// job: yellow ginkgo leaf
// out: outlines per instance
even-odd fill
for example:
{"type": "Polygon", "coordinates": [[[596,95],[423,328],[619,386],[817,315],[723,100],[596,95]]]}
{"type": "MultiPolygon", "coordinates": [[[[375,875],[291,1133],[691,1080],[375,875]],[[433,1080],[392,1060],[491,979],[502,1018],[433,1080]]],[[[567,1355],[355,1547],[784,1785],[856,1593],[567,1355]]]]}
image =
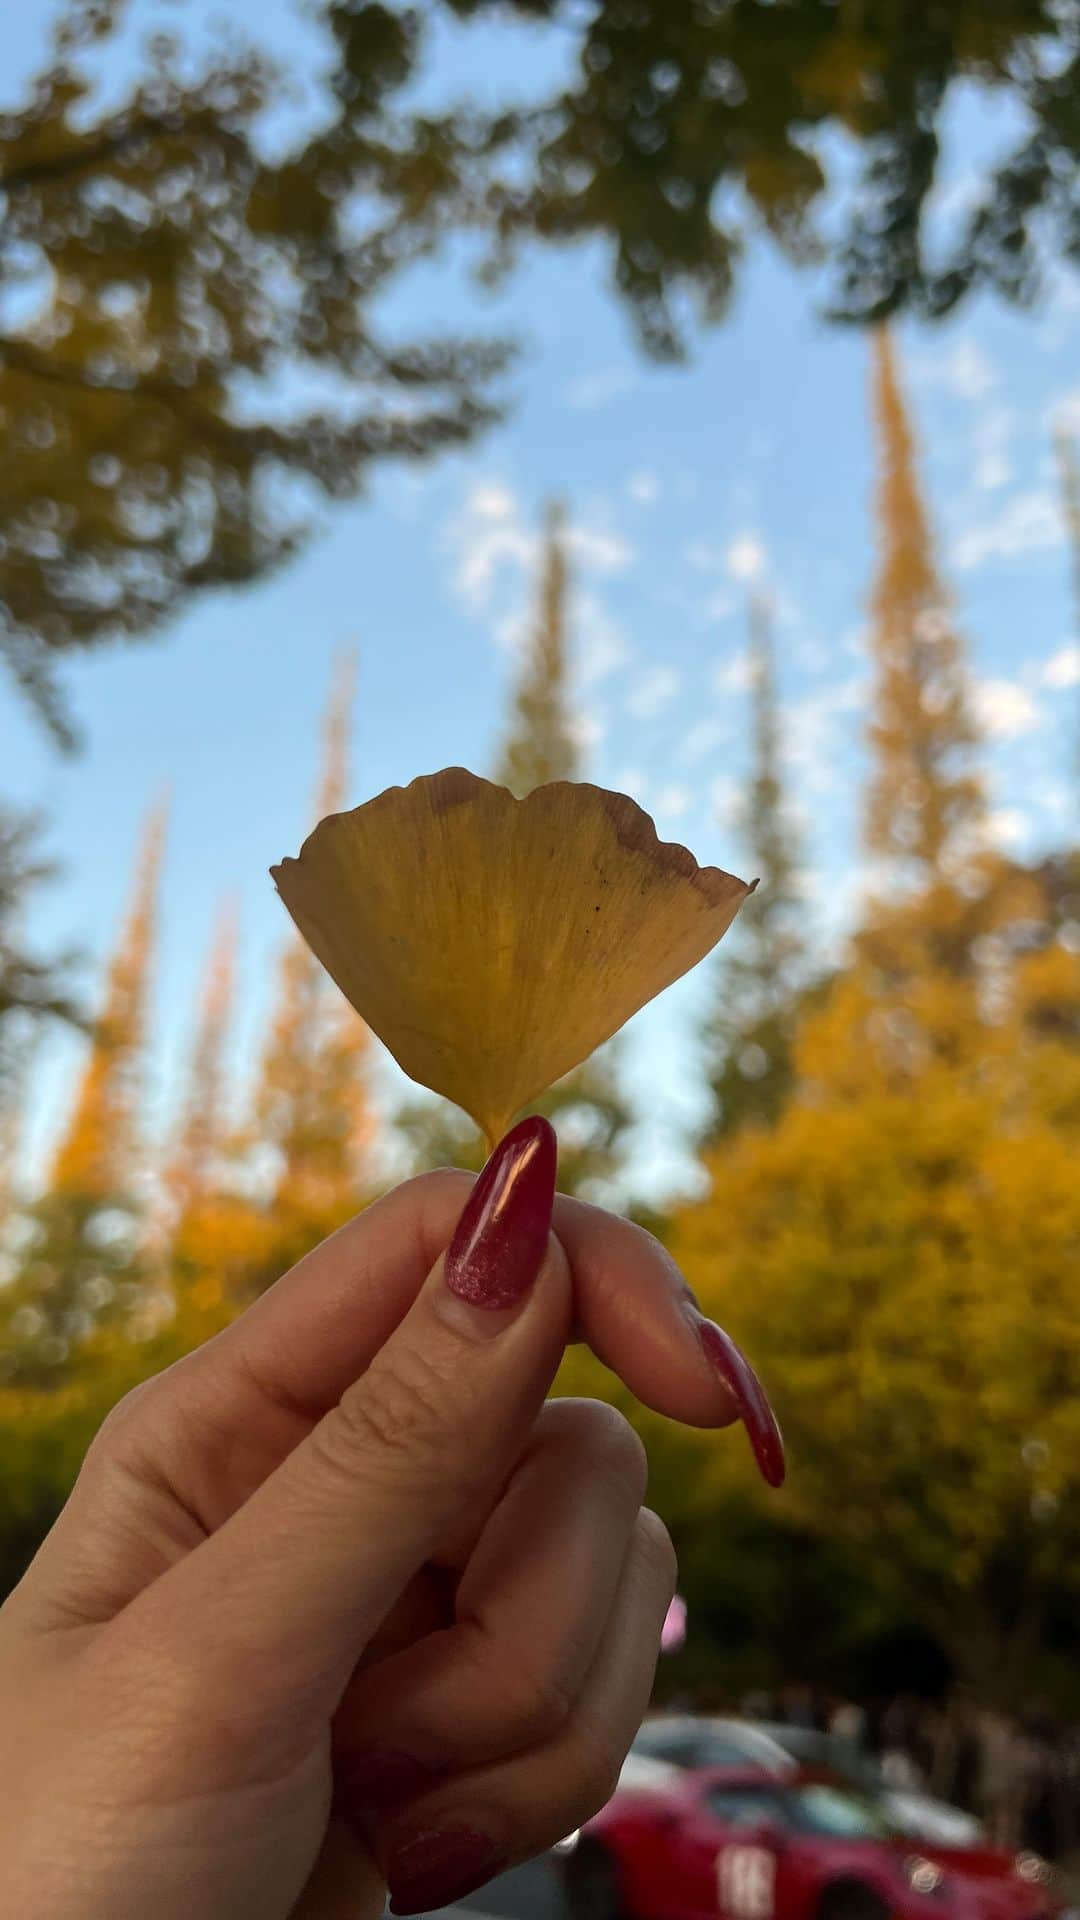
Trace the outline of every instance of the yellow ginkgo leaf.
{"type": "Polygon", "coordinates": [[[411,1077],[463,1107],[494,1143],[522,1109],[605,1041],[638,1009],[700,960],[720,939],[751,888],[727,872],[699,865],[684,847],[659,842],[652,821],[630,798],[586,784],[552,782],[522,799],[457,767],[386,791],[361,807],[322,820],[294,858],[271,869],[280,894],[304,938],[354,1007],[411,1077]]]}

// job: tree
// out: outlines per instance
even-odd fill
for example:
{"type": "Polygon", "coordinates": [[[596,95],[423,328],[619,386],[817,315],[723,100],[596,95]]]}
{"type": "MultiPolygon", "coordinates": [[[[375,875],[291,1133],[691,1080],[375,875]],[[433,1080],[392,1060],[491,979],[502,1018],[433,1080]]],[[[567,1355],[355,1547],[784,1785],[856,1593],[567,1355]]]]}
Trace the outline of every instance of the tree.
{"type": "Polygon", "coordinates": [[[207,967],[179,1132],[165,1177],[174,1216],[181,1221],[190,1208],[212,1193],[219,1179],[219,1163],[227,1138],[225,1050],[233,1005],[236,951],[236,924],[234,910],[227,906],[220,915],[207,967]]]}
{"type": "MultiPolygon", "coordinates": [[[[999,983],[994,1022],[980,1021],[971,1007],[948,1058],[911,1043],[910,1027],[856,975],[842,978],[800,1030],[796,1063],[801,1090],[771,1131],[746,1130],[711,1157],[709,1197],[674,1223],[671,1248],[701,1300],[746,1345],[774,1395],[791,1451],[788,1512],[821,1540],[853,1554],[896,1604],[930,1628],[960,1674],[991,1699],[1022,1699],[1043,1613],[1058,1594],[1077,1594],[1080,1407],[1073,1276],[1080,1215],[1075,1165],[1080,1123],[1079,980],[1075,956],[1059,945],[1015,962],[999,983]],[[1072,1027],[1038,1029],[1031,1012],[1049,983],[1055,1011],[1070,981],[1072,1027]]],[[[732,1454],[715,1471],[736,1472],[732,1454]]]]}
{"type": "Polygon", "coordinates": [[[791,1087],[791,1044],[800,991],[805,987],[806,954],[803,927],[805,907],[799,891],[800,853],[783,792],[771,611],[762,593],[753,594],[750,609],[750,645],[753,711],[753,760],[739,823],[758,888],[741,910],[731,937],[731,951],[718,962],[717,1004],[707,1035],[711,1087],[716,1108],[711,1134],[728,1134],[747,1120],[770,1125],[781,1110],[791,1087]]]}
{"type": "Polygon", "coordinates": [[[113,1319],[152,1318],[157,1303],[139,1294],[136,1256],[144,1174],[141,1135],[141,1078],[155,937],[157,892],[166,816],[160,807],[148,818],[130,904],[107,975],[104,998],[68,1123],[61,1136],[44,1195],[28,1213],[24,1250],[5,1301],[10,1377],[51,1379],[95,1328],[113,1319]]]}
{"type": "Polygon", "coordinates": [[[0,482],[0,656],[62,740],[73,737],[55,671],[66,651],[151,633],[197,592],[254,579],[288,558],[311,525],[299,504],[307,489],[338,500],[357,492],[373,462],[391,455],[422,457],[467,439],[492,416],[491,383],[506,359],[503,348],[469,339],[384,340],[372,310],[400,271],[436,245],[459,190],[453,127],[418,114],[395,117],[392,104],[417,64],[420,26],[417,16],[345,0],[322,9],[332,63],[319,127],[274,161],[266,159],[260,122],[284,101],[287,78],[254,50],[203,55],[159,37],[152,59],[119,103],[101,101],[86,56],[117,30],[123,4],[104,0],[62,15],[51,63],[16,110],[0,117],[0,278],[38,293],[29,319],[0,329],[0,415],[11,454],[0,482]],[[315,383],[329,399],[306,398],[315,383]]]}
{"type": "Polygon", "coordinates": [[[0,805],[0,1102],[16,1078],[32,1037],[46,1023],[56,1020],[72,1023],[78,1019],[71,986],[72,954],[42,955],[26,944],[23,927],[26,910],[35,889],[54,875],[55,867],[37,851],[41,824],[34,816],[18,815],[0,805]]]}
{"type": "Polygon", "coordinates": [[[1023,928],[1046,908],[1035,877],[993,851],[987,842],[985,796],[975,757],[978,742],[964,643],[952,619],[948,596],[937,570],[930,527],[919,484],[913,434],[899,385],[893,349],[886,331],[874,336],[874,398],[879,467],[877,501],[878,563],[871,608],[870,649],[874,669],[869,734],[871,769],[863,836],[876,868],[876,885],[856,941],[860,959],[875,973],[883,992],[935,972],[957,981],[961,1020],[965,993],[979,991],[989,942],[1023,937],[1023,928]]]}
{"type": "MultiPolygon", "coordinates": [[[[521,798],[539,784],[580,777],[580,759],[568,693],[567,627],[570,595],[564,510],[552,502],[545,516],[536,608],[512,698],[509,723],[495,777],[521,798]]],[[[607,1046],[549,1090],[534,1107],[554,1123],[559,1135],[559,1177],[562,1190],[594,1196],[606,1192],[617,1168],[619,1145],[632,1120],[619,1089],[613,1049],[607,1046]]],[[[471,1123],[449,1104],[411,1101],[399,1116],[417,1169],[450,1164],[477,1170],[483,1161],[483,1144],[471,1123]]]]}
{"type": "MultiPolygon", "coordinates": [[[[515,173],[505,183],[500,210],[507,245],[518,235],[559,242],[590,238],[610,244],[614,280],[650,347],[664,354],[679,351],[690,301],[710,320],[725,311],[750,244],[764,231],[792,261],[831,268],[833,313],[847,320],[878,322],[906,306],[935,319],[980,287],[1022,302],[1036,297],[1047,254],[1076,263],[1079,243],[1071,190],[1080,144],[1080,33],[1074,10],[1043,0],[1008,0],[990,12],[972,0],[945,0],[931,12],[914,0],[876,0],[852,9],[820,0],[789,0],[780,18],[753,0],[603,0],[583,18],[570,0],[515,0],[522,17],[558,23],[571,54],[569,76],[522,121],[515,173]],[[965,84],[1006,96],[1023,117],[1018,143],[984,174],[973,206],[945,242],[927,232],[924,213],[941,177],[942,131],[965,84]],[[857,158],[855,191],[844,191],[835,155],[857,158]]],[[[483,18],[490,0],[454,0],[455,12],[483,18]]]]}
{"type": "Polygon", "coordinates": [[[981,818],[982,788],[967,763],[975,740],[963,646],[949,616],[948,597],[937,573],[930,531],[919,489],[912,432],[898,383],[893,348],[886,330],[874,333],[875,413],[879,452],[878,502],[879,566],[873,598],[871,642],[875,671],[870,739],[873,768],[867,811],[866,838],[870,852],[896,865],[898,877],[921,886],[948,875],[971,850],[971,837],[981,818]]]}
{"type": "MultiPolygon", "coordinates": [[[[1078,456],[1076,440],[1062,422],[1057,431],[1055,437],[1061,485],[1062,504],[1072,565],[1075,612],[1074,625],[1080,645],[1080,460],[1078,456]]],[[[1078,733],[1074,756],[1076,772],[1080,773],[1080,731],[1078,733]]]]}
{"type": "Polygon", "coordinates": [[[277,1226],[259,1202],[244,1155],[249,1144],[230,1120],[226,1053],[235,995],[236,925],[234,909],[227,905],[219,915],[205,974],[186,1091],[175,1142],[165,1168],[161,1209],[149,1247],[174,1308],[173,1339],[178,1352],[197,1344],[240,1309],[254,1272],[262,1276],[273,1259],[277,1226]]]}
{"type": "Polygon", "coordinates": [[[568,580],[565,544],[565,513],[560,503],[550,502],[545,517],[537,613],[530,642],[513,700],[509,729],[494,778],[520,798],[543,783],[578,777],[580,756],[567,703],[567,645],[566,624],[568,580]]]}
{"type": "MultiPolygon", "coordinates": [[[[282,956],[279,991],[254,1102],[252,1137],[259,1150],[270,1154],[270,1219],[273,1243],[270,1278],[354,1213],[376,1184],[373,1160],[376,1126],[369,1093],[370,1035],[299,935],[292,933],[282,956]]],[[[318,791],[317,818],[342,809],[346,798],[349,725],[352,711],[354,664],[345,657],[340,664],[327,711],[323,767],[318,791]]]]}
{"type": "Polygon", "coordinates": [[[487,237],[492,271],[522,242],[599,238],[614,255],[614,281],[653,352],[677,353],[689,303],[711,320],[724,312],[749,235],[765,230],[793,260],[833,263],[843,315],[876,321],[906,305],[936,316],[982,285],[1023,300],[1036,293],[1048,229],[1067,260],[1078,255],[1072,182],[1080,143],[1080,42],[1072,10],[1052,0],[1004,0],[991,16],[973,0],[944,0],[931,16],[913,0],[876,0],[853,11],[821,0],[788,0],[780,32],[755,0],[605,0],[584,18],[573,0],[515,0],[515,13],[559,42],[558,83],[526,111],[418,107],[446,17],[483,24],[506,10],[500,0],[436,0],[425,10],[369,0],[324,0],[310,11],[322,39],[318,107],[305,126],[288,101],[289,79],[255,46],[206,49],[159,36],[120,101],[94,89],[91,60],[119,34],[124,0],[75,0],[60,17],[49,66],[0,122],[0,278],[30,297],[0,331],[0,410],[11,458],[0,489],[0,647],[10,669],[62,738],[72,735],[56,673],[66,651],[151,634],[198,592],[253,580],[288,558],[311,529],[303,497],[351,498],[386,455],[421,457],[470,438],[492,415],[506,351],[492,341],[396,338],[376,322],[400,274],[464,231],[487,237]],[[925,242],[922,213],[938,182],[940,133],[958,91],[975,83],[1008,97],[1024,129],[1017,148],[993,171],[943,258],[925,242]],[[862,187],[838,209],[833,154],[855,148],[865,163],[862,187]],[[271,151],[264,125],[273,114],[295,131],[271,151]]]}

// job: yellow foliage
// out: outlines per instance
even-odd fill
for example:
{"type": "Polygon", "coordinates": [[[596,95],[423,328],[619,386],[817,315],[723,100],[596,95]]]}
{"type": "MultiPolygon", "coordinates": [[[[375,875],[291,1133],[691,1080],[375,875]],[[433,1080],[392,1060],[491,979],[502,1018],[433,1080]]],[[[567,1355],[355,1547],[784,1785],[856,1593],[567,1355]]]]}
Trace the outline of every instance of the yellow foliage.
{"type": "Polygon", "coordinates": [[[803,1090],[771,1133],[747,1132],[709,1160],[710,1196],[674,1222],[671,1247],[705,1307],[745,1343],[775,1397],[790,1449],[789,1509],[799,1520],[871,1557],[947,1639],[964,1634],[976,1605],[985,1642],[1004,1561],[1022,1586],[1075,1575],[1080,1533],[1080,1180],[1080,1051],[1063,1025],[1080,989],[1075,956],[1053,947],[1016,965],[985,1012],[990,986],[927,974],[900,999],[877,998],[860,974],[840,979],[801,1033],[797,1052],[803,1090]]]}

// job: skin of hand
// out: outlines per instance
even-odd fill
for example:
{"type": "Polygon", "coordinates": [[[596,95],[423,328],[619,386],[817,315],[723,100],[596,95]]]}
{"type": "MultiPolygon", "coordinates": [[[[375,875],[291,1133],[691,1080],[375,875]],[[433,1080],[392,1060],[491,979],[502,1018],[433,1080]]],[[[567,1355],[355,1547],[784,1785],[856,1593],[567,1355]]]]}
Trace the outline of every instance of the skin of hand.
{"type": "Polygon", "coordinates": [[[400,1186],[310,1254],[223,1333],[125,1397],[99,1430],[65,1509],[0,1614],[0,1915],[41,1920],[278,1920],[375,1920],[388,1888],[399,1913],[440,1905],[560,1838],[605,1802],[646,1705],[675,1572],[662,1523],[644,1507],[645,1457],[632,1429],[608,1406],[545,1399],[568,1338],[584,1338],[648,1405],[698,1426],[728,1425],[738,1408],[682,1279],[657,1243],[631,1224],[561,1196],[553,1207],[554,1136],[535,1120],[508,1135],[478,1182],[450,1170],[400,1186]]]}

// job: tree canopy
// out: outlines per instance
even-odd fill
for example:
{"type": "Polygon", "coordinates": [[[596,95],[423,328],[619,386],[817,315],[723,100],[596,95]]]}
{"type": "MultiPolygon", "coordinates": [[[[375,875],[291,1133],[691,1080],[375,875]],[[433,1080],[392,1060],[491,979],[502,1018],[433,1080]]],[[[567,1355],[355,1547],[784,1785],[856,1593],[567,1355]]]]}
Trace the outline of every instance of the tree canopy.
{"type": "Polygon", "coordinates": [[[601,0],[584,21],[573,0],[430,0],[421,8],[364,0],[325,0],[310,15],[324,35],[317,114],[289,120],[288,81],[255,37],[208,48],[157,35],[121,98],[96,86],[94,63],[123,25],[125,0],[95,0],[61,11],[47,67],[0,119],[0,424],[13,454],[0,485],[0,655],[61,738],[72,735],[57,669],[65,651],[152,633],[194,593],[248,581],[282,563],[310,529],[316,500],[355,495],[379,459],[424,456],[472,436],[497,410],[506,345],[474,337],[405,338],[385,318],[385,299],[404,271],[468,230],[482,236],[487,270],[506,264],[520,245],[600,239],[642,341],[659,355],[679,352],[693,318],[718,319],[759,234],[834,281],[834,310],[865,322],[907,307],[936,317],[979,286],[1031,300],[1048,255],[1075,262],[1080,250],[1076,180],[1080,125],[1080,16],[1073,0],[1003,0],[989,11],[972,0],[863,0],[839,7],[830,0],[601,0]],[[429,105],[439,16],[481,29],[508,16],[534,36],[558,30],[563,80],[526,106],[429,105]],[[965,84],[1008,97],[1024,129],[944,239],[930,216],[950,103],[965,84]],[[292,134],[268,138],[267,119],[283,112],[292,134]]]}

